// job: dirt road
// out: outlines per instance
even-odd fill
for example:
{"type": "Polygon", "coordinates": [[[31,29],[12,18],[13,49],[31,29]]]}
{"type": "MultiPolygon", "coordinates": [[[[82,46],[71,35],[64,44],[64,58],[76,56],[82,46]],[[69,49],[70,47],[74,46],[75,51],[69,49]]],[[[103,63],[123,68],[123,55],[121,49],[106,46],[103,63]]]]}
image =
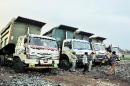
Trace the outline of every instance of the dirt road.
{"type": "Polygon", "coordinates": [[[117,73],[115,75],[109,76],[108,76],[104,73],[108,67],[109,66],[103,66],[97,69],[98,68],[93,68],[92,72],[89,72],[85,75],[82,74],[82,69],[77,69],[77,71],[75,72],[64,71],[60,70],[59,72],[60,73],[56,75],[49,73],[51,72],[46,71],[46,72],[41,71],[29,70],[25,73],[15,73],[13,69],[9,67],[1,67],[0,65],[0,86],[130,86],[130,62],[124,61],[125,62],[120,62],[117,68],[117,73]]]}
{"type": "Polygon", "coordinates": [[[59,75],[55,76],[47,76],[42,79],[47,80],[54,81],[56,82],[63,85],[68,86],[130,86],[130,62],[128,61],[123,61],[119,62],[119,63],[117,67],[117,71],[115,75],[108,76],[105,72],[107,71],[108,66],[104,66],[97,68],[93,68],[92,72],[87,72],[86,75],[82,74],[82,69],[79,69],[75,72],[60,71],[59,75]]]}

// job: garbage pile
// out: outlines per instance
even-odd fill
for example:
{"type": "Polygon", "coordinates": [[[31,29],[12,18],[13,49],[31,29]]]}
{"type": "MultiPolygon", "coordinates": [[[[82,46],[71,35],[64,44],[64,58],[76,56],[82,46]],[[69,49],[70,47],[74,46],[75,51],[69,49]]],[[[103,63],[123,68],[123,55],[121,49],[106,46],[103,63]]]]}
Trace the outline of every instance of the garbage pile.
{"type": "Polygon", "coordinates": [[[91,72],[87,72],[86,75],[83,75],[82,73],[82,69],[77,69],[77,71],[72,73],[72,72],[60,70],[58,75],[52,75],[48,72],[45,73],[36,71],[28,71],[25,73],[16,73],[12,68],[8,67],[1,67],[0,65],[0,86],[78,86],[82,84],[84,86],[93,86],[93,84],[96,84],[96,86],[129,86],[130,84],[130,62],[126,61],[119,63],[116,69],[116,74],[109,76],[106,75],[106,73],[107,69],[111,66],[108,66],[94,67],[91,72]],[[128,85],[121,84],[123,83],[127,84],[128,85]],[[115,81],[116,79],[116,83],[115,81]],[[59,81],[61,82],[58,82],[59,81]]]}
{"type": "Polygon", "coordinates": [[[118,65],[117,70],[116,76],[119,77],[119,78],[127,81],[130,82],[130,62],[128,63],[124,61],[124,63],[118,65]]]}
{"type": "MultiPolygon", "coordinates": [[[[130,62],[128,61],[122,61],[120,62],[119,62],[116,68],[116,73],[112,75],[111,74],[112,79],[117,79],[124,80],[128,82],[130,82],[130,62]]],[[[110,66],[100,66],[102,67],[94,68],[92,72],[95,74],[97,74],[95,75],[103,78],[107,78],[110,77],[106,75],[107,72],[110,66]]]]}
{"type": "Polygon", "coordinates": [[[8,67],[0,67],[0,86],[58,86],[53,82],[48,81],[41,79],[47,74],[43,74],[39,72],[36,72],[32,71],[34,72],[20,73],[15,73],[14,70],[8,67]]]}

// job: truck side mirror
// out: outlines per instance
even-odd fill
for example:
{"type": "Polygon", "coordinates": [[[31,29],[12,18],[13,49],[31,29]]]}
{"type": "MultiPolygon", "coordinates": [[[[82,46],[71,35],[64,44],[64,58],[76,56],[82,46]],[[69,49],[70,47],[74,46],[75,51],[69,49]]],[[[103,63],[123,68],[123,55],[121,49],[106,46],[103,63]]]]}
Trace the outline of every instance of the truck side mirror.
{"type": "Polygon", "coordinates": [[[27,43],[27,38],[25,38],[24,41],[24,43],[27,43]]]}
{"type": "Polygon", "coordinates": [[[68,47],[71,49],[72,49],[72,47],[71,42],[68,47]]]}
{"type": "Polygon", "coordinates": [[[69,47],[67,48],[72,49],[72,47],[71,42],[65,42],[64,45],[64,47],[69,47]]]}

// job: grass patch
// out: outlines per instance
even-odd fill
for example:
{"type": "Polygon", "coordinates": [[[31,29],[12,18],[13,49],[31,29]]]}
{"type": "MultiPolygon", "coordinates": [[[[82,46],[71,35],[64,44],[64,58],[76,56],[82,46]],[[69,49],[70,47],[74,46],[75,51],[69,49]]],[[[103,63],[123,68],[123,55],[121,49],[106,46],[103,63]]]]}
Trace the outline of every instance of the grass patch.
{"type": "Polygon", "coordinates": [[[121,60],[130,60],[130,55],[124,55],[124,57],[121,57],[121,60]]]}

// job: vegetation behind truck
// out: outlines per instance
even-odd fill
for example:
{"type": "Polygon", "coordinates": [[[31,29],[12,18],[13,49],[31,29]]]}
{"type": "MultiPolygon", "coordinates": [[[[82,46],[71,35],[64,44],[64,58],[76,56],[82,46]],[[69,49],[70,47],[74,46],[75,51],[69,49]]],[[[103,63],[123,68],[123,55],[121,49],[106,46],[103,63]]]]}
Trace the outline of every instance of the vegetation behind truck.
{"type": "Polygon", "coordinates": [[[1,43],[2,47],[0,50],[0,65],[12,65],[16,72],[23,72],[25,68],[57,68],[57,66],[59,62],[58,57],[59,59],[59,54],[56,41],[54,38],[37,35],[35,34],[40,34],[41,30],[41,27],[46,24],[45,23],[29,19],[28,19],[21,17],[16,18],[18,19],[13,19],[7,26],[7,27],[2,30],[1,33],[1,43]]]}

